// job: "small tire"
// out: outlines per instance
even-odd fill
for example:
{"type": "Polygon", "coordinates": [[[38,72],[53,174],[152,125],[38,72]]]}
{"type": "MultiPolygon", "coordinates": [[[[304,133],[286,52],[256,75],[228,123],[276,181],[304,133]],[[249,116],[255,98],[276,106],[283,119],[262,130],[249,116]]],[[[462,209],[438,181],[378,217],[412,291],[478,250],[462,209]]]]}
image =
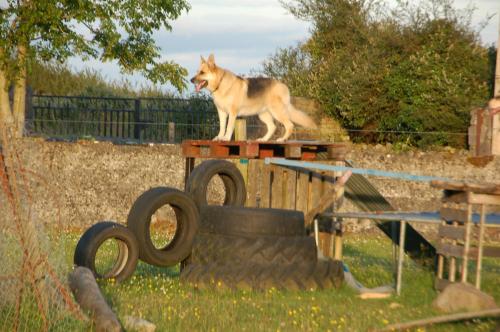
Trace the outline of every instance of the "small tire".
{"type": "Polygon", "coordinates": [[[207,191],[209,183],[214,176],[219,175],[224,185],[225,191],[225,197],[223,205],[240,206],[244,206],[246,199],[246,191],[245,182],[241,173],[233,163],[223,160],[208,160],[203,162],[193,169],[187,181],[186,192],[190,194],[198,207],[208,205],[207,198],[207,191]]]}
{"type": "Polygon", "coordinates": [[[100,222],[87,229],[81,237],[76,247],[74,255],[74,265],[90,268],[96,278],[107,279],[113,278],[116,282],[120,282],[129,278],[134,272],[137,265],[139,253],[139,249],[137,241],[134,235],[130,230],[123,226],[114,222],[100,222]],[[116,261],[110,271],[104,274],[100,274],[96,268],[96,258],[97,252],[103,243],[110,239],[116,239],[118,242],[118,248],[119,252],[116,261]]]}
{"type": "Polygon", "coordinates": [[[200,208],[200,213],[201,219],[200,230],[208,233],[228,235],[269,236],[305,236],[306,232],[304,224],[304,214],[299,211],[278,209],[266,208],[250,208],[230,206],[205,206],[200,208]]]}
{"type": "Polygon", "coordinates": [[[136,236],[139,246],[139,255],[140,259],[147,263],[158,266],[172,266],[180,262],[189,256],[195,236],[198,230],[199,224],[199,213],[197,208],[191,197],[184,193],[176,189],[164,187],[157,187],[149,190],[140,195],[134,203],[129,213],[127,220],[127,226],[136,236]],[[177,221],[177,225],[174,237],[167,245],[162,248],[156,248],[152,241],[150,231],[151,218],[154,213],[164,205],[170,205],[173,209],[175,213],[177,221]]]}

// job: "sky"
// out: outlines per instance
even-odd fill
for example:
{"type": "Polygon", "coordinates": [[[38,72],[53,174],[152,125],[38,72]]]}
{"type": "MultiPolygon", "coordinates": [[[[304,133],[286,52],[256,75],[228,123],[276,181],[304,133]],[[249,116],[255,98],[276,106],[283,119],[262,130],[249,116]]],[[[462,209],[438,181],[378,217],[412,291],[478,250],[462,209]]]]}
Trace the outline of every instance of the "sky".
{"type": "MultiPolygon", "coordinates": [[[[162,49],[162,57],[176,62],[188,70],[190,77],[195,73],[200,61],[200,55],[207,57],[210,53],[214,53],[217,64],[241,75],[249,75],[252,70],[259,69],[262,62],[278,48],[295,45],[299,42],[307,40],[310,28],[309,23],[296,19],[283,8],[278,0],[188,0],[191,6],[191,10],[172,23],[173,28],[171,32],[164,30],[158,31],[154,36],[158,46],[162,49]]],[[[472,4],[476,9],[473,18],[473,24],[477,25],[489,15],[496,14],[480,34],[482,42],[486,45],[497,44],[500,7],[500,0],[454,0],[455,8],[463,8],[472,4]]],[[[122,75],[116,63],[101,63],[95,60],[85,62],[77,58],[72,58],[69,63],[71,67],[78,70],[86,67],[93,68],[101,72],[107,79],[118,80],[125,78],[136,84],[150,84],[139,75],[127,76],[122,75]]],[[[395,0],[388,0],[390,5],[395,0]]]]}

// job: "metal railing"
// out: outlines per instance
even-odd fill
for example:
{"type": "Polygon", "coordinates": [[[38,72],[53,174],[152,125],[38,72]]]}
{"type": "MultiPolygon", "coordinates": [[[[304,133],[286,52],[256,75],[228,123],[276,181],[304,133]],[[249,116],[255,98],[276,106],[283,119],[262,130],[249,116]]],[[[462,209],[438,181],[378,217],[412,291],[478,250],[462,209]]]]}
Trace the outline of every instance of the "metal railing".
{"type": "Polygon", "coordinates": [[[163,142],[176,143],[186,139],[210,139],[218,134],[218,116],[212,101],[202,99],[154,98],[83,97],[31,95],[28,101],[27,109],[26,130],[28,135],[37,136],[73,138],[87,138],[136,141],[143,142],[163,142]]]}

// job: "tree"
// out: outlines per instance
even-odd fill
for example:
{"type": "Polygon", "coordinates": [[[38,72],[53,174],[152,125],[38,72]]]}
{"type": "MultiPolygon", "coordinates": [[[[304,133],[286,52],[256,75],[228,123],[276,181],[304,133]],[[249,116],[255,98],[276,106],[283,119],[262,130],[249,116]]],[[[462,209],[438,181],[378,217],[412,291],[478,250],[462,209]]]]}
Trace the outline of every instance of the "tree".
{"type": "Polygon", "coordinates": [[[376,0],[294,0],[285,2],[286,8],[297,17],[312,22],[311,35],[307,41],[295,47],[280,49],[264,63],[263,70],[266,75],[281,79],[290,86],[292,94],[312,98],[318,101],[325,112],[340,121],[344,127],[351,129],[352,138],[370,142],[379,141],[402,141],[421,146],[437,144],[444,145],[465,146],[464,135],[448,134],[428,134],[427,132],[467,132],[470,109],[483,105],[489,97],[488,83],[491,73],[487,48],[481,45],[477,30],[470,25],[472,10],[458,10],[452,7],[452,0],[424,0],[417,3],[399,0],[396,7],[391,10],[376,0]],[[409,134],[403,132],[426,132],[422,135],[409,134]]]}
{"type": "Polygon", "coordinates": [[[61,62],[72,56],[80,56],[85,59],[94,58],[104,61],[116,60],[124,73],[140,72],[147,78],[156,83],[170,83],[181,92],[186,84],[184,77],[187,73],[185,69],[170,61],[162,61],[159,48],[154,44],[153,33],[162,27],[171,30],[170,21],[175,20],[184,11],[190,10],[186,0],[109,0],[103,1],[81,0],[39,1],[31,0],[8,0],[0,4],[0,129],[13,128],[12,135],[22,136],[24,121],[26,79],[30,64],[33,60],[48,61],[53,60],[61,62]],[[9,89],[13,89],[13,100],[10,104],[9,89]]]}

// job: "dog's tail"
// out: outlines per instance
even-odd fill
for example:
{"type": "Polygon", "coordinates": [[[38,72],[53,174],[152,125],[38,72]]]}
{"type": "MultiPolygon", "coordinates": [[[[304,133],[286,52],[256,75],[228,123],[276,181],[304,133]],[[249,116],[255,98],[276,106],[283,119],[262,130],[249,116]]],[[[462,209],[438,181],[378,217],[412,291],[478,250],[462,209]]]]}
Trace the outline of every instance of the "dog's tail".
{"type": "Polygon", "coordinates": [[[319,128],[317,126],[311,117],[302,111],[296,109],[293,105],[289,105],[289,109],[290,120],[294,123],[299,125],[305,128],[311,129],[315,129],[319,128]]]}

